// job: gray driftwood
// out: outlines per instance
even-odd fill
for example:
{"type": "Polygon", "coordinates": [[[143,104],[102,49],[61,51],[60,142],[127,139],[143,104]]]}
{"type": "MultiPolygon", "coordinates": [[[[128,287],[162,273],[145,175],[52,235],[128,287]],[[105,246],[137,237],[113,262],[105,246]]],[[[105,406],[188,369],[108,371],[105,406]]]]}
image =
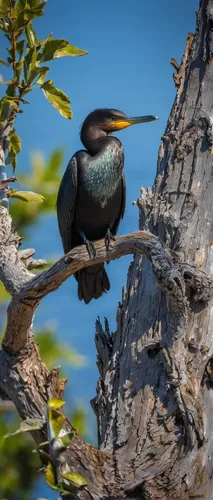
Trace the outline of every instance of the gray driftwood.
{"type": "MultiPolygon", "coordinates": [[[[178,91],[159,150],[156,179],[152,189],[141,189],[141,195],[137,202],[140,214],[140,231],[116,238],[107,255],[103,240],[96,244],[97,253],[95,263],[117,258],[129,253],[136,254],[128,272],[127,286],[117,313],[117,331],[111,335],[107,319],[103,328],[98,318],[96,325],[96,341],[100,376],[97,386],[97,396],[91,403],[97,416],[99,449],[86,444],[76,433],[68,450],[58,454],[58,474],[72,470],[80,472],[88,481],[88,486],[75,494],[75,498],[86,500],[147,499],[186,499],[213,498],[213,313],[212,305],[213,235],[213,30],[213,0],[201,0],[197,20],[197,35],[189,33],[183,58],[180,65],[172,58],[172,64],[177,72],[172,75],[178,91]]],[[[2,399],[13,401],[22,418],[41,417],[45,420],[47,398],[62,397],[65,380],[60,378],[57,368],[49,372],[41,359],[33,338],[32,323],[34,312],[40,300],[47,294],[55,290],[75,271],[91,264],[84,246],[75,249],[50,268],[35,277],[29,270],[33,251],[18,252],[19,238],[11,229],[11,219],[3,205],[0,210],[0,278],[12,296],[8,311],[8,320],[0,358],[0,395],[2,399]]],[[[32,435],[38,444],[46,440],[46,426],[32,435]]],[[[6,174],[2,169],[0,177],[4,187],[6,174]]],[[[66,420],[65,429],[70,430],[73,426],[66,420]]],[[[55,457],[56,449],[48,451],[55,457]]],[[[6,205],[5,190],[2,199],[6,205]]]]}

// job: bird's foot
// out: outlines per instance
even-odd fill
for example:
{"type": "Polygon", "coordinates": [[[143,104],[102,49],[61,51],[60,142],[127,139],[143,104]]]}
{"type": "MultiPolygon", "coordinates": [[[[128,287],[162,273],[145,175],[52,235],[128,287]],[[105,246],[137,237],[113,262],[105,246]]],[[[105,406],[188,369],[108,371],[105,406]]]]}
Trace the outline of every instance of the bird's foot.
{"type": "Polygon", "coordinates": [[[84,232],[83,231],[79,229],[79,233],[81,236],[85,245],[86,245],[87,251],[90,258],[91,259],[95,259],[96,255],[96,250],[93,242],[89,241],[86,236],[84,232]]]}
{"type": "Polygon", "coordinates": [[[111,240],[115,241],[115,237],[111,232],[110,227],[107,231],[105,238],[105,244],[107,252],[108,252],[109,248],[110,248],[110,244],[111,240]]]}
{"type": "Polygon", "coordinates": [[[85,242],[85,243],[90,259],[95,259],[96,255],[96,250],[93,242],[90,241],[86,239],[85,242]]]}

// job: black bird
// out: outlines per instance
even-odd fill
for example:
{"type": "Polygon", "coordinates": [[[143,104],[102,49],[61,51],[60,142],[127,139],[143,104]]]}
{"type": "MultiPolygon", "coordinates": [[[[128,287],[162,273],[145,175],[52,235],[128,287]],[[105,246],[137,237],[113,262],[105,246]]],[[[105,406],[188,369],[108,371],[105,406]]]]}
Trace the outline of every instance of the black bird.
{"type": "MultiPolygon", "coordinates": [[[[146,116],[134,118],[130,118],[120,111],[113,109],[97,109],[89,114],[83,123],[81,130],[81,140],[86,150],[80,150],[72,157],[65,172],[58,192],[57,205],[58,224],[65,254],[73,248],[85,242],[91,259],[95,257],[95,249],[92,242],[105,237],[106,247],[109,248],[110,239],[114,239],[120,220],[124,216],[126,193],[125,180],[123,172],[124,162],[124,153],[122,143],[116,138],[108,135],[134,124],[156,120],[156,116],[146,116]]],[[[110,288],[110,283],[103,264],[96,264],[83,269],[75,274],[78,284],[78,296],[80,300],[84,299],[85,303],[89,303],[93,297],[97,299],[110,288]]]]}

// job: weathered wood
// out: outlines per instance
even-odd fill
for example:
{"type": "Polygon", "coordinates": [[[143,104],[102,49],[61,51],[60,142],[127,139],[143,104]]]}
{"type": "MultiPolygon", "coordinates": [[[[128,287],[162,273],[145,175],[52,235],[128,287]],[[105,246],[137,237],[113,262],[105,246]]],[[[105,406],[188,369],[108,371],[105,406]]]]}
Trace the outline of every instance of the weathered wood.
{"type": "Polygon", "coordinates": [[[105,332],[98,320],[96,330],[96,340],[100,375],[96,400],[92,402],[98,417],[100,449],[114,452],[116,464],[116,475],[124,482],[124,490],[130,497],[152,499],[165,499],[213,498],[213,417],[213,342],[213,303],[210,297],[211,283],[206,296],[202,291],[204,283],[198,283],[202,275],[211,280],[213,267],[213,226],[212,222],[213,206],[213,130],[212,104],[213,88],[213,0],[202,0],[197,15],[197,36],[189,34],[183,59],[178,72],[181,77],[177,83],[177,96],[160,145],[156,178],[152,190],[142,188],[142,194],[137,203],[140,210],[140,228],[148,230],[161,238],[174,253],[185,270],[184,274],[188,304],[181,318],[180,307],[177,314],[169,310],[164,291],[156,287],[156,279],[147,257],[136,256],[129,270],[127,288],[117,312],[117,331],[110,337],[108,325],[105,332]],[[198,293],[193,293],[193,284],[196,280],[198,293]],[[197,282],[194,267],[200,274],[197,282]],[[193,277],[189,274],[192,265],[193,277]]]}

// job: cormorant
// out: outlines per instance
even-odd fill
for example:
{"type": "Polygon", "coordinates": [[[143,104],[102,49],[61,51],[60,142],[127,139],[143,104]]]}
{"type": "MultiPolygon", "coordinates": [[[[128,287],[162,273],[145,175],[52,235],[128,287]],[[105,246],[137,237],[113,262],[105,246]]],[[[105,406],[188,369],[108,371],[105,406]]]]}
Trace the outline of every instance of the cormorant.
{"type": "MultiPolygon", "coordinates": [[[[91,258],[95,257],[95,249],[92,242],[104,238],[108,249],[110,239],[114,239],[120,220],[124,216],[126,192],[125,181],[123,170],[124,164],[124,153],[122,143],[116,138],[108,135],[134,124],[156,120],[156,116],[146,116],[134,118],[130,118],[120,111],[113,109],[96,109],[87,116],[81,128],[81,140],[86,150],[77,151],[71,159],[63,176],[58,193],[57,206],[58,224],[65,254],[78,245],[85,243],[91,258]]],[[[93,298],[97,299],[110,288],[110,283],[103,264],[96,264],[83,269],[75,274],[78,284],[78,296],[80,300],[84,299],[87,305],[93,298]]]]}

